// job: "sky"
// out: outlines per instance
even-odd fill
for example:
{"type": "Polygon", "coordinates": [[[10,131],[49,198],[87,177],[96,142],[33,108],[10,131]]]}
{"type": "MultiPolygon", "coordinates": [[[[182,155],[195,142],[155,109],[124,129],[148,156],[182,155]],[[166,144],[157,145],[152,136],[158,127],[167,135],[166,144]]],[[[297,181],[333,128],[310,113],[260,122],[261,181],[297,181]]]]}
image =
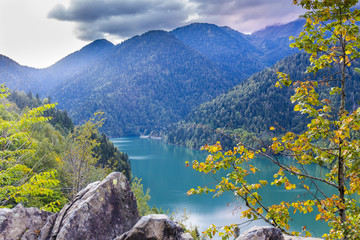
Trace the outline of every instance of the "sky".
{"type": "Polygon", "coordinates": [[[262,29],[270,25],[289,22],[297,19],[299,15],[303,13],[302,9],[291,4],[293,0],[0,0],[0,53],[14,60],[22,65],[40,68],[48,67],[69,54],[80,49],[94,40],[104,38],[116,44],[133,36],[138,35],[150,30],[171,30],[195,22],[213,23],[219,26],[228,26],[240,32],[249,33],[262,29]]]}

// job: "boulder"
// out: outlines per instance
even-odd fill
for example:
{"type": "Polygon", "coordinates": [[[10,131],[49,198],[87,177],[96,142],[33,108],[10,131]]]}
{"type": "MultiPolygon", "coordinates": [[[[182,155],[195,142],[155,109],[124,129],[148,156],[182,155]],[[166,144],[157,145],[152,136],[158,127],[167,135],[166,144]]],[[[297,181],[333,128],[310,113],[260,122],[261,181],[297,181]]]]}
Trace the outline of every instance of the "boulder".
{"type": "Polygon", "coordinates": [[[181,239],[184,240],[193,240],[193,238],[189,232],[187,232],[182,234],[181,235],[181,239]]]}
{"type": "Polygon", "coordinates": [[[237,238],[235,239],[238,240],[323,240],[319,238],[313,238],[299,237],[286,235],[282,233],[280,229],[274,227],[264,226],[256,226],[246,231],[237,238]]]}
{"type": "Polygon", "coordinates": [[[40,210],[36,208],[25,208],[19,203],[15,208],[11,209],[4,208],[0,209],[0,240],[26,240],[33,240],[37,239],[41,229],[44,225],[48,217],[52,215],[52,213],[40,210]]]}
{"type": "Polygon", "coordinates": [[[119,237],[114,240],[137,240],[141,239],[162,240],[175,240],[186,239],[187,235],[182,236],[183,232],[183,228],[179,225],[170,220],[169,216],[162,214],[153,214],[151,215],[143,216],[136,224],[131,230],[123,234],[119,237]]]}
{"type": "Polygon", "coordinates": [[[103,181],[90,184],[84,189],[80,191],[72,201],[63,208],[60,212],[49,219],[45,226],[41,231],[39,239],[44,240],[95,240],[99,239],[106,240],[111,240],[131,229],[136,224],[140,217],[137,208],[136,200],[131,190],[130,185],[125,176],[121,173],[117,172],[113,172],[106,177],[103,181]]]}
{"type": "Polygon", "coordinates": [[[36,240],[108,240],[131,240],[135,239],[170,240],[192,240],[191,235],[183,232],[182,227],[178,224],[171,221],[169,217],[165,215],[150,215],[140,218],[137,208],[135,197],[131,190],[130,185],[125,176],[117,171],[107,176],[103,181],[92,183],[78,193],[74,199],[59,212],[55,214],[48,212],[42,211],[36,208],[25,208],[20,204],[12,209],[0,209],[0,240],[36,240]]]}
{"type": "Polygon", "coordinates": [[[237,238],[235,239],[238,240],[284,240],[284,237],[280,229],[277,228],[264,226],[260,227],[256,226],[257,227],[252,227],[252,228],[246,231],[237,238]]]}
{"type": "Polygon", "coordinates": [[[321,238],[305,237],[298,237],[294,236],[284,235],[284,239],[287,240],[324,240],[321,238]]]}

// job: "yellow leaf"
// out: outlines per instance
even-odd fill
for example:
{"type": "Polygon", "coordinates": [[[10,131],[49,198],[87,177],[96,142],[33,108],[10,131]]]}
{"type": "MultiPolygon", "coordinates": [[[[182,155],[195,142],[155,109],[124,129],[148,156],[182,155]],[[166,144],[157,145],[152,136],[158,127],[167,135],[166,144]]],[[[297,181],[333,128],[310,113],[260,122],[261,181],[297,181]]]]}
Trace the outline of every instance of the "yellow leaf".
{"type": "Polygon", "coordinates": [[[259,182],[264,186],[269,183],[265,180],[260,180],[259,182]]]}
{"type": "Polygon", "coordinates": [[[299,105],[295,105],[294,110],[295,111],[300,111],[301,110],[301,106],[299,105]]]}

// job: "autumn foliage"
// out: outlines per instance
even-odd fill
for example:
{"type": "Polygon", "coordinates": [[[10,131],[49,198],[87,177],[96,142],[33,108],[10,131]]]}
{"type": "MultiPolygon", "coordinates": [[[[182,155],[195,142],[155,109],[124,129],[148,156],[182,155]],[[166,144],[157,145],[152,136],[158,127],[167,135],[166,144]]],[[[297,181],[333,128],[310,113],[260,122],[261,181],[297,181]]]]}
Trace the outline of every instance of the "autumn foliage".
{"type": "MultiPolygon", "coordinates": [[[[243,200],[248,209],[242,211],[241,217],[252,219],[261,219],[289,234],[311,236],[310,232],[305,228],[298,231],[290,231],[291,223],[291,214],[298,212],[305,214],[316,211],[315,217],[317,221],[326,221],[330,227],[330,231],[322,236],[328,239],[360,239],[360,209],[359,205],[360,185],[360,144],[359,140],[360,118],[360,108],[350,111],[345,108],[345,83],[353,80],[347,75],[352,62],[360,56],[358,49],[360,45],[359,30],[357,23],[360,19],[360,11],[353,8],[358,1],[331,1],[304,0],[292,2],[305,8],[307,12],[304,16],[306,23],[303,30],[298,37],[292,37],[292,46],[309,53],[311,63],[307,72],[324,76],[320,80],[304,79],[292,80],[286,73],[278,72],[278,81],[276,86],[281,87],[286,86],[294,89],[294,94],[291,98],[295,110],[307,115],[308,122],[306,130],[299,134],[289,132],[277,137],[274,131],[271,145],[256,149],[239,142],[231,151],[223,151],[220,143],[202,148],[210,153],[204,162],[193,161],[193,168],[200,172],[216,174],[221,169],[231,170],[226,176],[218,180],[215,187],[201,187],[189,190],[188,194],[212,193],[216,196],[228,191],[233,192],[234,196],[243,200]],[[270,185],[282,187],[289,191],[300,188],[308,192],[306,199],[291,201],[284,201],[271,205],[266,205],[259,190],[270,185]],[[252,162],[255,157],[264,157],[279,168],[271,184],[265,180],[251,182],[248,177],[261,171],[252,162]],[[324,176],[319,176],[309,173],[307,166],[317,164],[326,170],[324,176]],[[327,75],[328,68],[336,69],[335,74],[327,75]],[[324,184],[334,191],[323,191],[324,184]],[[286,157],[290,162],[283,162],[280,157],[286,157]],[[294,181],[294,175],[298,180],[294,181]]],[[[220,234],[225,239],[234,234],[235,224],[223,228],[220,234]]],[[[211,237],[220,231],[214,224],[205,233],[211,237]]],[[[269,129],[275,131],[276,126],[269,129]]]]}

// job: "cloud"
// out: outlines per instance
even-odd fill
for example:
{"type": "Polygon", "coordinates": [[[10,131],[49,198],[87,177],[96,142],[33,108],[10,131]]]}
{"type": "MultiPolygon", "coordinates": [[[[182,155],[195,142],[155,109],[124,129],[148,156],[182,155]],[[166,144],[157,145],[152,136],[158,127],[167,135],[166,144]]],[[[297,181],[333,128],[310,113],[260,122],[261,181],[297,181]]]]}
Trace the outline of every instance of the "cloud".
{"type": "Polygon", "coordinates": [[[58,20],[76,22],[76,27],[75,32],[78,38],[85,40],[94,40],[100,38],[109,37],[123,39],[151,30],[157,29],[168,30],[194,22],[207,22],[216,24],[221,26],[226,25],[243,32],[251,32],[275,23],[284,23],[296,19],[298,15],[304,12],[300,8],[293,6],[289,0],[207,0],[96,0],[71,0],[69,6],[57,5],[49,12],[48,16],[58,20]]]}
{"type": "Polygon", "coordinates": [[[299,18],[297,17],[305,12],[299,7],[292,5],[290,0],[271,0],[273,1],[256,0],[191,0],[197,4],[197,8],[198,14],[202,20],[221,25],[227,25],[242,32],[251,32],[265,28],[267,26],[278,23],[286,23],[299,18]]]}

